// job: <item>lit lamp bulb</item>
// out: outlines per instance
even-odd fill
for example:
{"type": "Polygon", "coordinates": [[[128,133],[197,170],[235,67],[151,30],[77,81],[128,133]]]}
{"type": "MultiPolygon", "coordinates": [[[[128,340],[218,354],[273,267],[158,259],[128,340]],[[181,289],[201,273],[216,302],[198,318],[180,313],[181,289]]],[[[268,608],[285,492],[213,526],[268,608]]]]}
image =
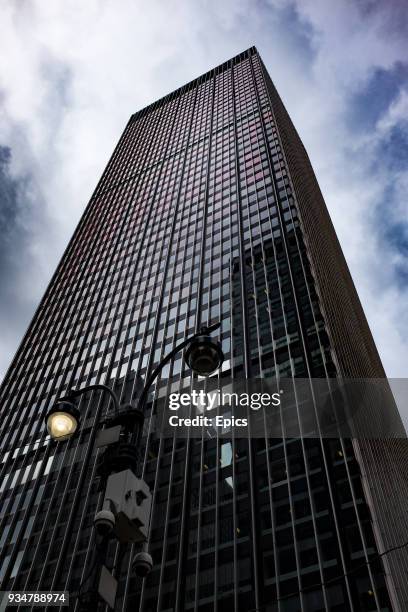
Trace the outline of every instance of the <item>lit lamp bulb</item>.
{"type": "Polygon", "coordinates": [[[74,434],[78,427],[79,421],[79,412],[75,406],[68,402],[62,402],[57,404],[54,408],[50,410],[46,417],[46,424],[48,432],[52,439],[59,441],[70,438],[74,434]]]}
{"type": "Polygon", "coordinates": [[[68,437],[74,433],[77,427],[77,423],[71,416],[64,413],[55,413],[49,417],[47,424],[47,428],[52,438],[57,439],[64,439],[68,437]]]}

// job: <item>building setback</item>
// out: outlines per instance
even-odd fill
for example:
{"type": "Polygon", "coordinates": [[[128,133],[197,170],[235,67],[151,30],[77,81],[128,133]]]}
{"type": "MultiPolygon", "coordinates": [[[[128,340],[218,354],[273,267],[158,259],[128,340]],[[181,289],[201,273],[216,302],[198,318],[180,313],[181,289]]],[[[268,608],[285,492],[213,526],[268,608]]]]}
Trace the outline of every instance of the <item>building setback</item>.
{"type": "MultiPolygon", "coordinates": [[[[382,378],[385,374],[307,154],[255,47],[251,48],[133,115],[127,125],[9,369],[1,389],[0,577],[2,590],[68,590],[74,595],[88,574],[94,545],[92,523],[102,495],[97,483],[93,423],[107,407],[98,392],[81,399],[82,424],[79,436],[57,445],[47,438],[43,418],[48,406],[69,388],[98,382],[109,384],[128,400],[137,393],[141,381],[168,351],[200,326],[221,320],[220,337],[225,357],[221,375],[235,377],[382,378]]],[[[144,583],[131,572],[131,549],[120,551],[113,540],[109,548],[109,561],[121,568],[116,610],[220,612],[397,611],[408,610],[408,564],[406,548],[377,557],[408,538],[406,497],[407,453],[405,440],[352,442],[346,439],[204,439],[159,439],[154,432],[155,399],[189,384],[191,374],[180,356],[162,373],[146,415],[140,470],[154,496],[149,548],[155,567],[144,583]]]]}

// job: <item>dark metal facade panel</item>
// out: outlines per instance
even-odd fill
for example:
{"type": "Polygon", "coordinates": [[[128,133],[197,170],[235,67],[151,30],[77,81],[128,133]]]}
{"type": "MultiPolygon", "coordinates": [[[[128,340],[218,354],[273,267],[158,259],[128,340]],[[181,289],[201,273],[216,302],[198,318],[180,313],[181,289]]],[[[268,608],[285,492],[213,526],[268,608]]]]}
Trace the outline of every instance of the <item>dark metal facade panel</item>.
{"type": "MultiPolygon", "coordinates": [[[[137,395],[141,382],[164,355],[201,324],[221,320],[221,340],[226,359],[221,375],[273,377],[322,377],[328,380],[337,375],[371,376],[384,374],[305,151],[254,46],[132,116],[78,226],[2,385],[2,459],[0,573],[3,588],[78,589],[92,562],[94,543],[91,523],[102,497],[94,480],[98,452],[93,449],[92,425],[108,408],[97,392],[81,400],[84,419],[79,437],[56,446],[46,438],[42,418],[47,406],[70,386],[101,382],[113,385],[123,399],[137,395]],[[352,296],[349,328],[339,319],[332,296],[352,296]]],[[[140,471],[152,490],[154,500],[149,540],[155,569],[143,583],[131,573],[132,552],[110,543],[109,559],[120,579],[117,609],[147,612],[236,610],[283,611],[397,610],[395,589],[375,555],[385,545],[380,534],[387,516],[371,512],[370,484],[384,454],[378,447],[359,450],[348,440],[317,440],[224,438],[186,440],[157,438],[154,432],[155,400],[192,382],[180,355],[163,373],[152,392],[146,417],[140,471]]],[[[402,552],[391,567],[396,586],[405,563],[402,552]]]]}
{"type": "MultiPolygon", "coordinates": [[[[349,270],[343,254],[307,153],[263,64],[263,71],[292,183],[296,197],[305,242],[332,346],[340,376],[353,378],[385,378],[385,373],[349,270]]],[[[387,440],[363,441],[353,442],[364,474],[365,491],[372,509],[380,551],[389,549],[408,540],[408,441],[404,439],[387,440]]],[[[398,594],[400,609],[408,609],[408,550],[401,550],[390,555],[387,568],[398,594]]]]}

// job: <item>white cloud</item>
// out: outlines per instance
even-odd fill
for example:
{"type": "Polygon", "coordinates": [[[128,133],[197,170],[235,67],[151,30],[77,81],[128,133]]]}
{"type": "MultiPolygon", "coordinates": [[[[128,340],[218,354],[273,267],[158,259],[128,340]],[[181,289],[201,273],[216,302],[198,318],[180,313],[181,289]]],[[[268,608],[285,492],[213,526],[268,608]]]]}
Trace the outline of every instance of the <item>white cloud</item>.
{"type": "Polygon", "coordinates": [[[373,171],[373,164],[380,161],[381,150],[379,146],[394,126],[407,120],[406,93],[402,91],[372,131],[357,131],[348,120],[353,95],[365,87],[377,68],[390,69],[398,62],[405,61],[406,39],[394,31],[392,36],[385,29],[387,17],[385,4],[369,16],[359,14],[359,3],[298,0],[295,4],[301,18],[311,26],[315,55],[312,66],[313,77],[300,101],[287,99],[290,112],[307,148],[354,278],[386,370],[389,376],[406,376],[406,360],[408,356],[408,332],[406,308],[408,288],[398,284],[395,278],[395,267],[404,258],[380,240],[385,218],[381,220],[381,209],[386,217],[394,216],[394,221],[407,224],[406,217],[394,213],[407,208],[403,187],[408,181],[408,172],[391,172],[387,169],[373,171]],[[387,207],[387,188],[393,183],[395,191],[394,212],[387,207]]]}
{"type": "MultiPolygon", "coordinates": [[[[359,4],[348,1],[299,0],[295,2],[250,0],[145,2],[129,0],[97,0],[56,2],[33,1],[1,3],[0,86],[4,111],[0,119],[0,144],[12,146],[14,176],[31,174],[41,196],[23,212],[29,236],[20,248],[21,267],[14,281],[15,300],[26,303],[25,314],[15,326],[15,335],[3,340],[0,370],[5,368],[26,325],[29,310],[38,301],[130,114],[249,46],[256,43],[309,152],[389,375],[404,375],[408,341],[402,302],[407,296],[394,278],[396,252],[387,252],[373,226],[371,235],[367,235],[367,217],[371,218],[391,177],[385,172],[373,176],[372,165],[378,155],[378,143],[406,113],[406,98],[402,92],[371,133],[354,133],[347,120],[353,94],[366,85],[376,68],[390,69],[396,62],[405,60],[405,41],[397,31],[387,36],[387,6],[361,14],[359,4]]],[[[407,179],[404,172],[398,178],[401,194],[407,179]]],[[[3,326],[9,314],[0,313],[3,326]]]]}
{"type": "Polygon", "coordinates": [[[387,111],[377,123],[377,129],[380,135],[385,135],[395,127],[401,124],[408,124],[408,91],[404,89],[401,89],[398,96],[391,104],[387,111]]]}

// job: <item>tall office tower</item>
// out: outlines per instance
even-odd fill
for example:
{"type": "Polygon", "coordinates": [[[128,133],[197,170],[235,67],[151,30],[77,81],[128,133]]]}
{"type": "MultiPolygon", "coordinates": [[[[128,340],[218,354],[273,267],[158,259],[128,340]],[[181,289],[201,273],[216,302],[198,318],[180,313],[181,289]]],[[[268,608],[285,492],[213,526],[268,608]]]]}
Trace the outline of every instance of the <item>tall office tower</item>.
{"type": "MultiPolygon", "coordinates": [[[[132,116],[85,211],[8,372],[2,387],[1,589],[77,590],[88,574],[94,543],[92,521],[101,498],[97,483],[93,423],[105,406],[98,391],[81,399],[82,424],[78,436],[56,445],[45,436],[43,417],[48,406],[67,389],[101,381],[131,398],[153,367],[172,347],[203,324],[221,321],[220,336],[225,357],[220,377],[384,377],[384,372],[306,152],[255,48],[251,48],[132,116]]],[[[401,544],[408,523],[397,492],[405,485],[382,467],[394,457],[402,457],[397,445],[366,441],[358,444],[347,439],[227,438],[159,438],[154,431],[155,399],[189,384],[191,373],[180,356],[164,371],[147,406],[140,469],[154,496],[149,545],[155,568],[144,582],[131,573],[131,551],[123,553],[116,610],[178,612],[399,611],[408,609],[406,549],[388,553],[388,549],[401,544]]],[[[119,560],[115,541],[109,546],[109,565],[119,560]]]]}

